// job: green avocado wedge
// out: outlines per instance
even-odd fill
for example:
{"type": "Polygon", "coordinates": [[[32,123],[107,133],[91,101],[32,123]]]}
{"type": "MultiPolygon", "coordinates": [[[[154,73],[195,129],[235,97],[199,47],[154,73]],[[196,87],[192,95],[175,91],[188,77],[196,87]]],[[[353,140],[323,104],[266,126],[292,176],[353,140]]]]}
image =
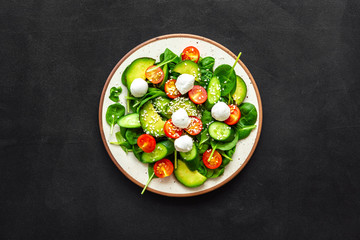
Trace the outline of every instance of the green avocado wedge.
{"type": "Polygon", "coordinates": [[[180,183],[187,187],[194,188],[199,186],[203,184],[207,179],[206,177],[201,174],[196,170],[197,171],[191,171],[187,166],[185,162],[179,159],[178,161],[178,165],[176,169],[174,171],[175,176],[180,183]]]}
{"type": "Polygon", "coordinates": [[[196,81],[200,81],[201,76],[200,69],[198,66],[198,64],[190,60],[187,60],[177,63],[173,69],[173,71],[182,74],[189,74],[194,76],[196,81]]]}
{"type": "Polygon", "coordinates": [[[234,91],[232,95],[233,100],[235,101],[236,105],[240,105],[242,103],[246,96],[247,92],[247,87],[244,81],[240,76],[236,76],[236,86],[234,91]]]}
{"type": "MultiPolygon", "coordinates": [[[[128,66],[124,72],[125,76],[124,75],[124,79],[126,79],[126,84],[128,88],[129,92],[130,91],[130,87],[132,82],[137,78],[141,78],[145,80],[146,79],[145,74],[145,70],[146,72],[147,68],[155,64],[155,59],[145,57],[143,58],[139,58],[135,60],[128,66]]],[[[124,81],[123,78],[122,81],[124,81]]]]}
{"type": "Polygon", "coordinates": [[[140,122],[141,126],[146,133],[151,135],[155,137],[161,137],[165,136],[164,129],[163,130],[165,123],[161,117],[156,111],[151,101],[146,102],[141,108],[139,112],[140,117],[140,122]]]}

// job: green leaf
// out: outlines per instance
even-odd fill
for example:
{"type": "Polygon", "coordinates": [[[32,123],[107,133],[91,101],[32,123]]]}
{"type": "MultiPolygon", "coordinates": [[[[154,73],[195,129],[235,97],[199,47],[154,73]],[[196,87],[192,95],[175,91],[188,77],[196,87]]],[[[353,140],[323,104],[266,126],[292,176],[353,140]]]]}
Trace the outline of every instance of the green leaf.
{"type": "Polygon", "coordinates": [[[208,175],[207,174],[208,169],[206,167],[202,161],[201,160],[198,168],[197,171],[204,176],[208,175]]]}
{"type": "Polygon", "coordinates": [[[125,132],[125,137],[128,142],[132,145],[136,145],[137,144],[137,140],[139,136],[143,134],[143,132],[141,128],[137,128],[139,129],[127,129],[126,134],[125,132]]]}
{"type": "Polygon", "coordinates": [[[241,117],[239,123],[242,125],[254,125],[257,119],[257,112],[256,108],[253,104],[249,103],[242,103],[239,107],[241,113],[241,117]]]}
{"type": "Polygon", "coordinates": [[[256,125],[239,125],[241,124],[237,125],[237,131],[239,139],[240,140],[245,138],[249,136],[252,130],[256,128],[256,125]]]}
{"type": "Polygon", "coordinates": [[[212,57],[204,57],[206,58],[202,58],[198,63],[199,68],[204,70],[207,71],[211,71],[211,72],[213,71],[213,67],[215,63],[215,59],[212,57]]]}
{"type": "Polygon", "coordinates": [[[113,86],[110,90],[110,94],[109,99],[110,99],[115,102],[118,102],[119,100],[119,95],[121,94],[122,90],[123,89],[119,86],[118,88],[114,87],[113,86]]]}
{"type": "Polygon", "coordinates": [[[160,58],[161,62],[157,64],[157,67],[160,67],[168,63],[173,62],[176,64],[177,63],[181,61],[180,57],[167,48],[166,48],[163,54],[160,55],[160,58]]]}
{"type": "Polygon", "coordinates": [[[213,174],[209,177],[211,178],[216,178],[220,176],[224,173],[224,167],[220,167],[222,166],[219,167],[213,170],[213,174]]]}
{"type": "Polygon", "coordinates": [[[236,74],[232,67],[231,66],[226,64],[222,64],[215,69],[214,74],[214,75],[218,77],[220,82],[221,88],[221,96],[226,96],[230,93],[231,93],[233,89],[236,85],[236,74]]]}
{"type": "Polygon", "coordinates": [[[209,124],[213,122],[214,120],[212,116],[210,111],[206,110],[205,109],[202,113],[202,115],[201,120],[205,129],[205,127],[207,128],[209,124]]]}
{"type": "Polygon", "coordinates": [[[116,103],[111,105],[107,108],[106,117],[105,115],[107,123],[109,124],[111,128],[110,132],[113,133],[113,128],[116,123],[117,123],[118,119],[124,115],[125,113],[125,107],[119,103],[116,103]]]}
{"type": "Polygon", "coordinates": [[[141,156],[141,155],[143,151],[142,150],[137,144],[133,145],[132,144],[132,149],[135,156],[140,162],[141,158],[140,160],[141,156]]]}
{"type": "Polygon", "coordinates": [[[210,138],[209,134],[208,133],[208,129],[205,129],[201,132],[200,136],[199,147],[198,145],[199,149],[202,148],[202,145],[207,142],[210,138]]]}

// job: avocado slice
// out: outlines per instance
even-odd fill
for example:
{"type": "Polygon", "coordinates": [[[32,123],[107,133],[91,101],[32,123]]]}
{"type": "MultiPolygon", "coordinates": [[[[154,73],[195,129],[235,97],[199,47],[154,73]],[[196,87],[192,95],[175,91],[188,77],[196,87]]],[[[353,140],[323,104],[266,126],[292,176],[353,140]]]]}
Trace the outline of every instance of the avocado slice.
{"type": "Polygon", "coordinates": [[[242,103],[246,96],[247,92],[247,87],[245,83],[241,77],[240,76],[236,76],[236,85],[234,93],[233,91],[232,97],[236,104],[239,105],[242,103]]]}
{"type": "Polygon", "coordinates": [[[130,87],[132,82],[137,78],[141,78],[145,80],[146,79],[145,74],[145,70],[146,72],[147,68],[155,64],[155,59],[145,57],[143,58],[139,58],[135,60],[128,66],[124,72],[127,86],[129,91],[130,91],[130,87]]]}
{"type": "Polygon", "coordinates": [[[186,111],[189,116],[195,116],[199,117],[200,114],[196,107],[196,106],[192,101],[187,98],[183,97],[179,97],[171,101],[170,102],[168,105],[167,111],[170,116],[176,111],[182,108],[186,111]]]}
{"type": "Polygon", "coordinates": [[[171,113],[168,112],[168,106],[170,102],[171,101],[167,98],[160,96],[153,100],[153,103],[154,107],[159,114],[164,117],[168,119],[171,118],[171,113]]]}
{"type": "Polygon", "coordinates": [[[183,184],[184,186],[193,188],[202,185],[207,179],[206,177],[201,174],[196,170],[195,171],[191,171],[187,166],[185,162],[179,159],[178,160],[178,165],[176,169],[174,171],[175,176],[179,182],[183,184]]]}
{"type": "Polygon", "coordinates": [[[173,71],[182,74],[189,74],[194,76],[196,81],[200,81],[201,77],[200,69],[196,63],[190,60],[187,60],[177,63],[173,69],[173,71]]]}
{"type": "Polygon", "coordinates": [[[146,102],[141,108],[139,112],[140,117],[140,122],[141,126],[146,133],[151,135],[155,137],[161,137],[165,136],[164,129],[163,130],[165,123],[161,117],[156,111],[151,101],[146,102]]]}

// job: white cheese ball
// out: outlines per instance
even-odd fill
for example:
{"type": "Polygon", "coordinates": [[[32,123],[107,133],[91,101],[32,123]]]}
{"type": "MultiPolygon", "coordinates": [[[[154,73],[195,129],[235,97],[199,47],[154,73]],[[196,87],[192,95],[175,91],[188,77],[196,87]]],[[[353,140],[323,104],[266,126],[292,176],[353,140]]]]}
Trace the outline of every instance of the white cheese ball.
{"type": "Polygon", "coordinates": [[[195,78],[193,75],[187,74],[181,74],[177,79],[175,85],[177,89],[178,89],[181,94],[184,94],[191,90],[194,86],[195,78]]]}
{"type": "Polygon", "coordinates": [[[193,146],[193,142],[192,138],[187,135],[183,135],[175,140],[174,144],[175,148],[178,152],[187,152],[191,151],[193,146]]]}
{"type": "Polygon", "coordinates": [[[218,102],[212,107],[211,112],[212,117],[218,121],[224,121],[230,117],[230,110],[229,106],[226,103],[222,102],[218,102]]]}
{"type": "Polygon", "coordinates": [[[135,97],[142,97],[147,93],[148,89],[148,85],[146,81],[141,78],[136,78],[132,83],[130,87],[131,94],[135,97]]]}
{"type": "Polygon", "coordinates": [[[186,111],[182,108],[179,109],[173,113],[171,118],[174,125],[179,128],[187,128],[191,122],[191,120],[188,115],[186,111]]]}

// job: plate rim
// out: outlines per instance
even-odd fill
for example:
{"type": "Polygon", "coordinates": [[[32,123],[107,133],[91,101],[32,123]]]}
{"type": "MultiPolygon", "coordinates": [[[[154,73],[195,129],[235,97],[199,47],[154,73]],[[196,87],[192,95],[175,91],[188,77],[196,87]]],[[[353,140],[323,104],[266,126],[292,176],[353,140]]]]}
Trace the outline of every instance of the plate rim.
{"type": "MultiPolygon", "coordinates": [[[[101,95],[100,99],[98,115],[99,119],[99,125],[101,137],[106,150],[108,154],[113,162],[122,173],[130,180],[142,188],[145,186],[135,179],[122,168],[118,163],[109,148],[107,144],[103,127],[102,112],[105,94],[109,84],[113,76],[121,64],[131,55],[136,51],[142,47],[156,41],[171,38],[191,38],[201,40],[209,43],[214,45],[218,47],[227,53],[236,60],[237,56],[233,53],[227,48],[213,40],[198,35],[181,33],[176,33],[172,34],[167,34],[152,38],[136,46],[130,50],[127,54],[122,57],[112,70],[109,75],[104,85],[101,95]]],[[[147,190],[157,194],[169,197],[189,197],[201,195],[212,191],[216,189],[221,187],[230,181],[242,171],[242,170],[247,164],[251,158],[256,148],[259,141],[262,128],[263,113],[262,108],[262,104],[260,94],[256,83],[252,75],[248,69],[243,62],[239,58],[238,62],[244,70],[248,76],[254,88],[259,107],[258,111],[259,115],[258,130],[256,138],[251,150],[248,156],[239,169],[222,182],[221,183],[207,189],[196,192],[183,194],[171,193],[156,190],[148,186],[147,190]]]]}

